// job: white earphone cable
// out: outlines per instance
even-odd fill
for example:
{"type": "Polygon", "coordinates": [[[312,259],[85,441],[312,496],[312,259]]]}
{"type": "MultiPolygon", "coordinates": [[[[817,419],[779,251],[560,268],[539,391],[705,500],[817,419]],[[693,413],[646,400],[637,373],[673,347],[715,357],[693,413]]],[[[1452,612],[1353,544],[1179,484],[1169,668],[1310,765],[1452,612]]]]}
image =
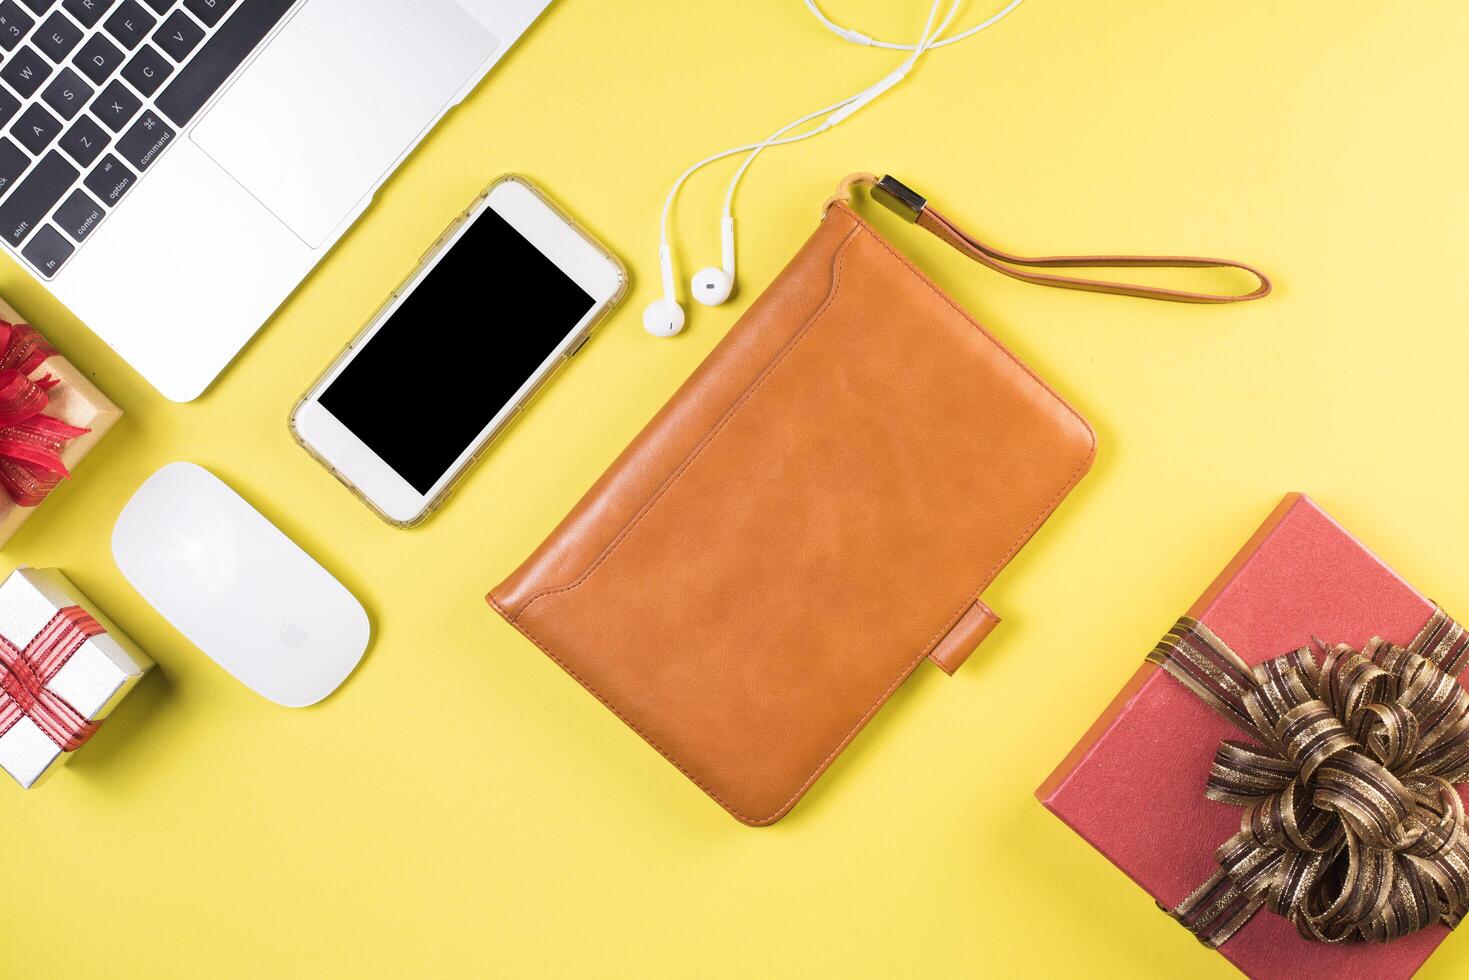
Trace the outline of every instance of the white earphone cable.
{"type": "MultiPolygon", "coordinates": [[[[877,84],[846,100],[835,108],[840,109],[873,93],[872,99],[891,88],[909,72],[925,52],[938,46],[936,39],[942,35],[956,15],[962,0],[954,0],[942,22],[933,30],[933,18],[937,13],[939,2],[934,3],[919,43],[908,48],[912,53],[899,68],[877,84]]],[[[802,117],[776,131],[763,143],[752,150],[732,177],[727,189],[723,214],[726,219],[732,218],[734,199],[739,185],[748,170],[763,150],[770,146],[783,145],[776,140],[790,130],[828,111],[824,108],[802,117]]],[[[995,21],[1023,0],[1014,0],[1008,9],[990,20],[995,21]]],[[[808,0],[808,4],[820,18],[820,11],[808,0]]],[[[804,135],[813,136],[824,130],[819,128],[804,135]]]]}
{"type": "MultiPolygon", "coordinates": [[[[917,45],[889,42],[875,39],[859,31],[838,25],[825,15],[813,0],[804,0],[806,7],[825,28],[845,40],[862,45],[894,50],[913,51],[917,45]]],[[[927,46],[931,48],[944,47],[961,41],[993,25],[1006,16],[1019,6],[1022,0],[1012,0],[1003,9],[982,22],[951,37],[939,39],[927,46]]]]}
{"type": "MultiPolygon", "coordinates": [[[[663,325],[656,333],[679,332],[684,316],[677,308],[678,290],[669,240],[669,223],[674,202],[683,185],[699,170],[717,161],[742,153],[747,154],[728,185],[723,212],[724,265],[732,274],[734,261],[733,201],[739,185],[757,157],[767,148],[795,143],[816,136],[841,123],[903,81],[926,51],[958,42],[997,23],[1015,9],[1023,0],[1013,0],[985,21],[954,36],[942,37],[957,14],[963,0],[953,0],[943,20],[934,26],[942,0],[934,0],[918,42],[911,44],[897,44],[875,40],[861,33],[840,27],[825,16],[813,0],[805,0],[806,6],[823,26],[849,41],[875,47],[910,52],[901,65],[874,84],[846,98],[806,114],[779,128],[764,140],[736,146],[714,153],[688,167],[677,179],[666,196],[660,218],[659,249],[663,297],[645,312],[645,325],[653,331],[649,316],[663,325]],[[790,137],[787,133],[824,116],[820,125],[790,137]],[[676,322],[669,324],[661,313],[654,313],[659,304],[676,316],[676,322]]],[[[733,277],[725,275],[723,296],[728,296],[733,277]]],[[[719,298],[705,301],[717,303],[719,298]]]]}
{"type": "MultiPolygon", "coordinates": [[[[674,201],[683,184],[695,173],[707,165],[736,154],[749,152],[751,156],[741,167],[731,185],[726,201],[726,215],[732,202],[735,187],[757,154],[765,148],[797,142],[817,135],[830,126],[818,127],[808,132],[789,137],[783,135],[791,130],[820,116],[835,113],[873,91],[876,85],[866,87],[857,93],[807,114],[782,127],[765,140],[745,144],[714,153],[688,167],[674,183],[665,199],[660,221],[660,250],[668,249],[668,223],[674,201]]],[[[942,0],[934,0],[924,31],[924,39],[928,38],[942,0]]],[[[913,52],[898,71],[905,73],[923,52],[921,47],[913,52]]],[[[960,0],[955,0],[950,15],[956,10],[960,0]]],[[[876,84],[882,85],[891,75],[876,84]]]]}

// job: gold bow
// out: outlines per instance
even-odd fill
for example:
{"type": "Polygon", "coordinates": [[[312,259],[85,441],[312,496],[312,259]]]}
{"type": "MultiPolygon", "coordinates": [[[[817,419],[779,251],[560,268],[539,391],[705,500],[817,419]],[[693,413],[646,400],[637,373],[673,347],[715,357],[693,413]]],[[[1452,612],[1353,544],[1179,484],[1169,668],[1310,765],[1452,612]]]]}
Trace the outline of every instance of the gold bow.
{"type": "Polygon", "coordinates": [[[1454,677],[1469,659],[1469,635],[1438,610],[1408,649],[1374,638],[1359,652],[1342,643],[1332,647],[1304,648],[1251,668],[1204,625],[1185,617],[1148,656],[1254,740],[1254,744],[1226,739],[1217,752],[1204,794],[1210,799],[1243,807],[1240,830],[1214,853],[1221,869],[1170,913],[1209,947],[1221,946],[1263,907],[1292,921],[1307,940],[1331,943],[1364,941],[1387,942],[1440,922],[1452,929],[1469,910],[1469,843],[1463,803],[1453,784],[1469,781],[1469,695],[1454,677]]]}

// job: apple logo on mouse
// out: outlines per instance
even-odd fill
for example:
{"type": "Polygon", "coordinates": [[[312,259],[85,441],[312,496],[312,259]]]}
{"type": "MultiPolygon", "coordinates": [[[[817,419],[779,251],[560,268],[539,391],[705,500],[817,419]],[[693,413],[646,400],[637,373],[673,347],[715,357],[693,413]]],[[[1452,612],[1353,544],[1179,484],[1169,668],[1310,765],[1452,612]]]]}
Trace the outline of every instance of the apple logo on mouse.
{"type": "Polygon", "coordinates": [[[297,649],[304,645],[309,638],[308,632],[294,622],[289,622],[283,625],[280,638],[283,645],[290,649],[297,649]]]}

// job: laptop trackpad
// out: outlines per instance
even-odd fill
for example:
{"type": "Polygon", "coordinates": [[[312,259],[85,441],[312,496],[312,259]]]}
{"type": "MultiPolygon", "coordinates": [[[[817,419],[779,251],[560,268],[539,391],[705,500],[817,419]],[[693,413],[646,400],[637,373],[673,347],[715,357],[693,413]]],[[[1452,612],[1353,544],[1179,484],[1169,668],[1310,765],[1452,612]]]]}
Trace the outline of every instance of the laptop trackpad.
{"type": "Polygon", "coordinates": [[[322,245],[494,51],[498,40],[453,0],[308,0],[195,127],[191,138],[312,248],[322,245]]]}

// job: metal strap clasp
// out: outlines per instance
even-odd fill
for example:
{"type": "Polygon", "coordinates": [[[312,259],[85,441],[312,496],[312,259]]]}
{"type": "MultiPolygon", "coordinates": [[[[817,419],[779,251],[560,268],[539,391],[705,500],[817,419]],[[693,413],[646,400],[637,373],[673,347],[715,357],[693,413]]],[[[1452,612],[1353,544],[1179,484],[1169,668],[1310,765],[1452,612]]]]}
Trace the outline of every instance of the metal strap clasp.
{"type": "Polygon", "coordinates": [[[926,199],[890,175],[884,175],[872,188],[870,193],[874,200],[910,223],[916,222],[926,207],[926,199]]]}

